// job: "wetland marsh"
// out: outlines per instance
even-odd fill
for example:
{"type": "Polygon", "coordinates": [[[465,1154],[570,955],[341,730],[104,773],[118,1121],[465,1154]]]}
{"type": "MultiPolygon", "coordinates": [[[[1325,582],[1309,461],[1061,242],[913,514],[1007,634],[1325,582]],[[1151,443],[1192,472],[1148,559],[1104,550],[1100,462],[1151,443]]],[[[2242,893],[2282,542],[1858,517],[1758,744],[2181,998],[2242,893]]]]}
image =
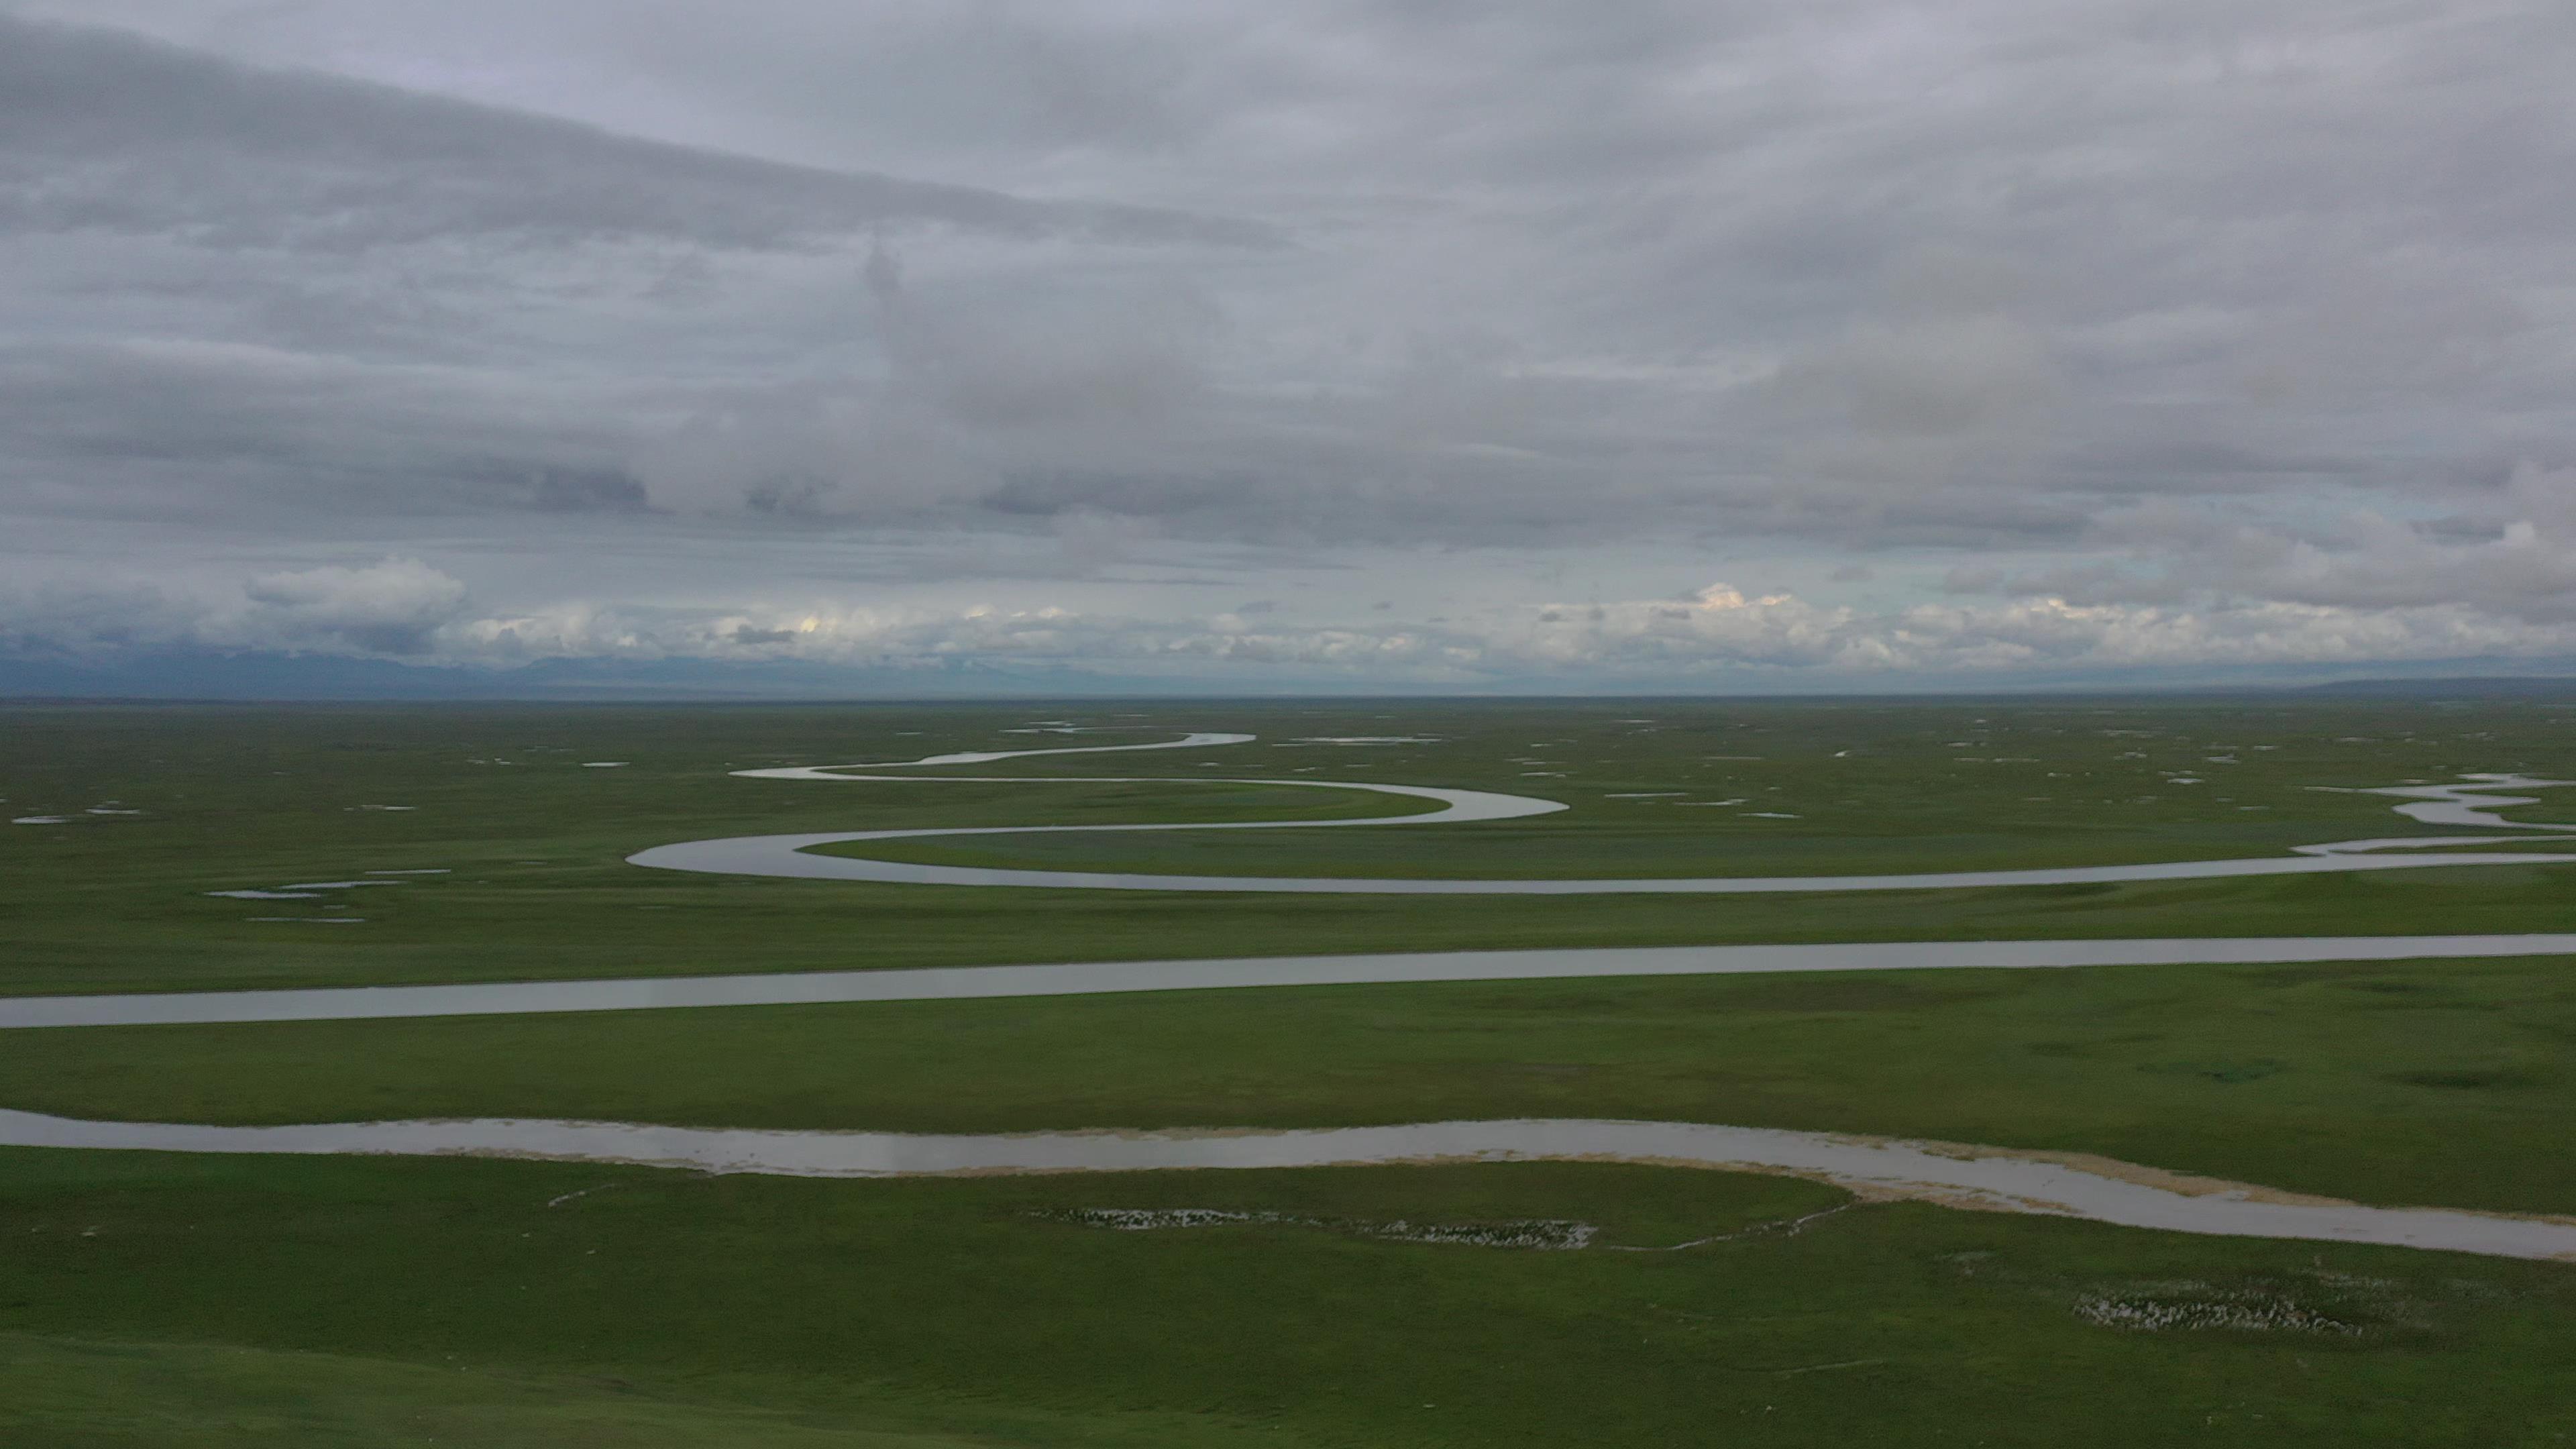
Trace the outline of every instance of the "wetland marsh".
{"type": "Polygon", "coordinates": [[[645,1443],[1482,1443],[1849,1442],[1896,1420],[2016,1443],[2317,1442],[2495,1443],[2576,1430],[2549,1384],[2575,1308],[2568,1266],[2355,1242],[2266,1241],[1889,1200],[1847,1162],[1815,1181],[1748,1174],[1757,1152],[1919,1153],[1889,1177],[1974,1194],[2120,1215],[2111,1199],[2262,1216],[2265,1193],[2169,1190],[2179,1174],[2546,1235],[2576,1201],[2559,1127],[2576,1104],[2576,911],[2558,837],[2576,816],[2565,704],[2344,704],[2271,700],[576,709],[12,710],[7,778],[7,929],[0,1020],[0,1080],[17,1146],[0,1148],[0,1385],[15,1385],[0,1427],[153,1444],[154,1396],[249,1405],[284,1373],[355,1443],[404,1412],[457,1421],[419,1365],[488,1387],[487,1443],[544,1442],[546,1411],[645,1443]],[[676,842],[861,831],[868,855],[941,869],[1300,879],[1297,891],[1075,889],[722,876],[626,863],[676,842]],[[629,1164],[741,1165],[708,1143],[907,1152],[927,1134],[987,1168],[1071,1144],[1126,1143],[1076,1175],[800,1182],[629,1164]],[[565,1130],[608,1134],[564,1163],[238,1152],[251,1140],[366,1147],[367,1123],[393,1123],[429,1151],[521,1151],[565,1130]],[[1638,882],[1631,894],[1369,894],[1351,881],[1638,882]],[[2151,875],[2194,864],[2431,854],[2459,855],[2372,873],[2151,875]],[[2149,869],[2148,873],[1832,892],[1816,877],[2149,869]],[[1694,1156],[1701,1167],[1526,1160],[1362,1166],[1386,1156],[1694,1156]],[[1498,797],[1566,808],[1359,823],[1498,797]],[[675,1234],[736,1283],[669,1282],[675,1234]],[[736,1290],[769,1305],[760,1333],[720,1337],[736,1290]],[[1672,891],[1673,880],[1800,881],[1757,894],[1672,891]],[[824,782],[853,759],[938,778],[824,782]],[[1100,1231],[1124,1212],[1190,1232],[1100,1231]]]}

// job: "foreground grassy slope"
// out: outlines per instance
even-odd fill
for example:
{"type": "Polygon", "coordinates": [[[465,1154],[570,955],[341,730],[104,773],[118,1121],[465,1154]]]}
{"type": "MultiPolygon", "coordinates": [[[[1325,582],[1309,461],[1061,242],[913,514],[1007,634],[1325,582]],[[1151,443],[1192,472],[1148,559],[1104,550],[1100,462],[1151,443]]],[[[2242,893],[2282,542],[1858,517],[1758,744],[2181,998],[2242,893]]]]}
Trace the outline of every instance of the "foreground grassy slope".
{"type": "MultiPolygon", "coordinates": [[[[884,1427],[894,1412],[783,1412],[741,1405],[711,1405],[597,1376],[539,1375],[488,1368],[194,1343],[130,1343],[0,1334],[0,1440],[52,1449],[236,1449],[279,1444],[365,1449],[446,1443],[489,1449],[554,1449],[566,1445],[661,1449],[951,1449],[1031,1442],[1023,1438],[884,1427]]],[[[1012,1429],[1042,1431],[1050,1442],[1109,1442],[1091,1425],[1017,1414],[1012,1429]]],[[[1128,1445],[1153,1441],[1120,1435],[1128,1445]]]]}
{"type": "Polygon", "coordinates": [[[2163,967],[1395,986],[432,1020],[15,1032],[0,1055],[0,1105],[79,1116],[246,1123],[409,1117],[534,1115],[683,1124],[958,1131],[1125,1126],[1316,1126],[1522,1115],[1631,1117],[1880,1133],[2107,1154],[2136,1162],[2376,1202],[2576,1213],[2576,1160],[2564,1151],[2565,1124],[2576,1111],[2576,961],[2546,960],[2272,967],[2163,967]]]}
{"type": "Polygon", "coordinates": [[[1405,808],[1353,792],[1219,785],[822,784],[729,779],[727,769],[1174,736],[1195,726],[1257,731],[1257,745],[1006,762],[975,773],[1379,779],[1544,794],[1575,807],[1543,818],[1478,826],[1004,839],[910,848],[924,858],[1300,874],[1659,875],[1898,871],[2279,854],[2291,844],[2408,831],[2382,799],[2314,790],[2488,770],[2576,773],[2566,706],[2186,704],[1685,704],[1102,707],[1079,717],[1115,735],[1032,734],[1027,707],[12,709],[1,715],[0,810],[66,823],[0,826],[0,992],[181,989],[1523,945],[2576,928],[2576,893],[2555,868],[2445,871],[2423,876],[1805,898],[1317,899],[966,890],[702,877],[625,866],[635,849],[713,834],[912,826],[1358,816],[1405,808]],[[372,871],[445,871],[288,902],[211,897],[208,892],[367,878],[372,871]],[[1430,742],[1359,746],[1318,741],[1391,736],[1430,742]]]}
{"type": "MultiPolygon", "coordinates": [[[[2547,1442],[2576,1428],[2563,1383],[2563,1342],[2576,1281],[2563,1267],[2378,1250],[2200,1239],[1905,1205],[1856,1208],[1810,1224],[1679,1252],[1540,1252],[1388,1242],[1322,1227],[1232,1227],[1126,1234],[1048,1216],[1090,1206],[1259,1208],[1416,1223],[1583,1216],[1629,1244],[1740,1229],[1829,1206],[1835,1195],[1807,1184],[1674,1170],[1543,1165],[874,1183],[806,1182],[505,1162],[247,1162],[0,1153],[0,1329],[39,1330],[53,1343],[12,1348],[60,1364],[71,1342],[236,1343],[262,1351],[242,1361],[190,1356],[174,1393],[166,1346],[127,1375],[86,1368],[0,1413],[104,1413],[82,1383],[157,1383],[184,1423],[149,1443],[219,1443],[204,1407],[277,1394],[281,1351],[342,1356],[295,1391],[309,1404],[382,1431],[383,1415],[455,1415],[465,1385],[590,1383],[547,1406],[568,1424],[596,1414],[602,1443],[835,1443],[821,1431],[852,1422],[1034,1443],[1416,1445],[1976,1443],[2493,1445],[2547,1442]],[[2149,1331],[2116,1325],[2172,1315],[2217,1326],[2149,1331]],[[406,1362],[460,1376],[444,1385],[402,1375],[406,1362]]],[[[537,1411],[526,1388],[496,1395],[490,1412],[537,1411]]]]}

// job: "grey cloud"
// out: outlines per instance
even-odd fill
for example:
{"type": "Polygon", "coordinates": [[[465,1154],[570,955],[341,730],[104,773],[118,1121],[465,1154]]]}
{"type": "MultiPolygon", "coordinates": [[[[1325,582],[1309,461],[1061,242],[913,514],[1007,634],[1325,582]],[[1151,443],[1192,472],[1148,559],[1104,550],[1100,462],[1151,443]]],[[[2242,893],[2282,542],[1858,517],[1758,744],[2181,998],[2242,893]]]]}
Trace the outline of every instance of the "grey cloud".
{"type": "MultiPolygon", "coordinates": [[[[2225,519],[2168,504],[2135,509],[2105,521],[2100,539],[2121,545],[2124,555],[2026,572],[2010,581],[2011,590],[2027,596],[2054,596],[2082,603],[2182,603],[2201,598],[2253,598],[2338,608],[2384,609],[2463,604],[2502,619],[2548,622],[2576,619],[2576,471],[2554,471],[2526,463],[2512,469],[2501,486],[2476,498],[2480,516],[2411,521],[2367,509],[2342,510],[2301,528],[2225,519]]],[[[1983,570],[1978,591],[2004,586],[2001,569],[1983,570]]]]}
{"type": "MultiPolygon", "coordinates": [[[[696,649],[822,647],[769,598],[757,540],[826,540],[859,552],[892,529],[934,537],[905,575],[918,620],[851,634],[923,649],[1048,648],[1455,670],[1719,653],[1785,668],[1917,667],[2135,656],[2521,646],[2576,611],[2566,465],[2576,454],[2576,312],[2560,277],[2576,204],[2558,58],[2576,47],[2576,11],[2515,1],[2143,0],[1908,3],[1411,6],[1299,0],[1246,9],[1152,0],[994,0],[971,7],[661,0],[326,0],[213,23],[185,0],[21,0],[21,8],[118,20],[208,51],[0,17],[0,522],[28,536],[63,518],[183,519],[272,532],[314,559],[419,552],[429,566],[590,523],[651,534],[675,563],[628,597],[514,596],[434,627],[434,651],[523,606],[491,648],[619,648],[561,610],[696,649]],[[1433,591],[1383,549],[1614,559],[1698,552],[1710,566],[1639,592],[1720,576],[1816,580],[1818,599],[1737,610],[1661,601],[1626,635],[1557,636],[1496,621],[1553,589],[1545,563],[1433,591]],[[1085,600],[1074,622],[942,629],[979,580],[1138,581],[1189,548],[1354,570],[1338,597],[1398,601],[1355,630],[1266,574],[1174,606],[1085,600]],[[1259,628],[1208,628],[1231,601],[1267,598],[1259,628]],[[389,541],[435,517],[457,555],[389,541]]],[[[818,619],[875,595],[822,581],[818,619]]]]}
{"type": "Polygon", "coordinates": [[[188,507],[325,507],[359,515],[475,507],[581,509],[641,507],[645,493],[617,462],[622,433],[596,422],[600,401],[579,389],[515,388],[473,369],[364,362],[242,345],[148,342],[0,348],[0,410],[15,465],[0,477],[0,501],[56,475],[80,477],[102,494],[117,484],[180,493],[188,507]]]}
{"type": "Polygon", "coordinates": [[[78,582],[55,581],[0,590],[0,646],[11,656],[42,658],[153,648],[189,638],[200,611],[150,585],[121,580],[87,580],[78,582]]]}
{"type": "Polygon", "coordinates": [[[360,568],[337,566],[269,574],[251,580],[243,591],[249,607],[226,625],[241,642],[273,647],[336,643],[358,652],[391,655],[426,653],[435,630],[455,619],[466,605],[466,591],[460,582],[413,559],[360,568]]]}
{"type": "Polygon", "coordinates": [[[389,558],[374,564],[275,571],[233,581],[203,579],[168,583],[130,578],[0,592],[0,639],[17,638],[20,653],[82,653],[167,646],[405,657],[430,654],[441,631],[463,617],[469,598],[463,583],[415,559],[389,558]]]}
{"type": "Polygon", "coordinates": [[[0,170],[0,229],[172,233],[204,246],[340,250],[472,238],[556,243],[654,237],[718,246],[774,247],[891,224],[923,221],[1025,236],[1072,232],[1130,241],[1271,245],[1277,234],[1256,224],[1143,207],[1029,201],[987,190],[809,168],[614,135],[589,126],[322,75],[251,68],[120,33],[0,16],[0,133],[9,141],[0,170]]]}
{"type": "Polygon", "coordinates": [[[619,467],[537,463],[492,462],[464,471],[463,478],[485,484],[526,507],[545,512],[641,511],[649,506],[647,490],[635,476],[619,467]]]}
{"type": "Polygon", "coordinates": [[[1688,597],[1485,610],[1467,618],[1410,623],[1252,622],[1236,614],[1195,621],[1053,607],[766,604],[727,609],[595,605],[572,601],[522,611],[476,612],[458,582],[412,560],[393,559],[365,567],[329,566],[180,591],[150,585],[0,598],[0,638],[81,636],[73,654],[130,647],[388,656],[504,668],[557,658],[923,668],[969,659],[1003,667],[1086,667],[1181,676],[1212,669],[1318,680],[1485,686],[1545,677],[1582,688],[1657,687],[1763,678],[1797,686],[1948,672],[1991,676],[2461,658],[2554,660],[2576,649],[2576,621],[2516,624],[2453,603],[2363,610],[2271,602],[2198,609],[2028,601],[1862,610],[1711,585],[1688,597]]]}
{"type": "Polygon", "coordinates": [[[912,393],[962,425],[1008,431],[1064,425],[1143,428],[1178,407],[1205,381],[1206,353],[1219,323],[1214,307],[1188,287],[1167,282],[1147,287],[1084,288],[1074,296],[1010,297],[975,306],[973,299],[930,304],[906,289],[895,253],[881,245],[871,250],[863,275],[879,310],[892,389],[912,393]]]}
{"type": "MultiPolygon", "coordinates": [[[[206,94],[215,151],[254,158],[209,191],[248,206],[273,172],[295,202],[272,213],[366,219],[382,196],[342,172],[401,178],[387,236],[658,237],[682,247],[562,268],[411,263],[403,274],[203,280],[252,305],[205,328],[288,347],[395,349],[512,372],[578,355],[601,383],[496,469],[622,471],[662,505],[876,525],[945,510],[959,526],[1011,527],[1071,510],[1127,514],[1193,537],[1508,539],[1774,534],[1830,546],[2038,549],[2065,545],[2097,510],[2143,494],[2255,493],[2320,466],[2375,489],[2414,485],[2396,451],[2427,428],[2485,450],[2482,421],[2427,412],[2512,392],[2520,431],[2547,430],[2552,361],[2539,355],[2524,233],[2471,234],[2456,214],[2315,177],[2357,173],[2416,94],[2439,129],[2460,103],[2463,40],[2400,9],[2338,26],[2309,6],[2171,21],[2094,55],[2085,25],[2020,4],[1986,3],[1937,33],[1860,3],[1790,27],[1755,13],[1654,6],[1581,22],[1527,5],[1392,17],[1329,5],[1298,12],[1350,46],[1260,50],[1230,21],[1003,5],[972,26],[783,5],[774,16],[809,46],[760,52],[691,9],[564,11],[545,33],[650,60],[660,81],[752,107],[781,103],[756,87],[852,58],[916,68],[907,95],[947,84],[987,106],[1033,70],[1094,93],[1129,75],[1153,123],[1073,125],[1074,170],[1108,188],[1185,184],[1230,210],[1291,208],[1314,245],[1252,266],[1181,255],[1141,268],[1048,252],[1011,207],[921,205],[1042,249],[961,266],[945,243],[906,241],[907,279],[880,250],[859,279],[715,269],[697,244],[774,245],[882,215],[815,173],[344,81],[235,66],[93,33],[18,26],[92,70],[89,106],[114,156],[171,155],[174,102],[138,100],[134,77],[171,75],[173,96],[206,94]],[[2293,187],[2264,149],[2214,144],[2212,126],[2280,120],[2267,78],[2286,73],[2349,126],[2293,125],[2317,164],[2293,187]],[[1957,102],[1908,103],[1908,82],[1957,74],[1957,102]],[[2308,31],[2339,34],[2360,63],[2300,51],[2308,31]],[[689,325],[639,323],[637,309],[698,308],[689,325]]],[[[24,161],[76,195],[84,156],[59,123],[24,161]]],[[[893,144],[938,108],[832,110],[893,144]]],[[[2538,135],[2489,169],[2506,192],[2551,143],[2538,135]]]]}

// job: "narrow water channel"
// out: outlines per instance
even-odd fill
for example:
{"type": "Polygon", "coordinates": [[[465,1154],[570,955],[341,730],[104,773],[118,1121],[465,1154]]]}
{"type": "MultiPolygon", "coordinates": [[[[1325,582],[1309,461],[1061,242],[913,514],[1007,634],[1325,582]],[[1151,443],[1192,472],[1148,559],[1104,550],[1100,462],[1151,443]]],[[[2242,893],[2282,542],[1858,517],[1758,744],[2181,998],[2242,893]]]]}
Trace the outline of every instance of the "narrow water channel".
{"type": "Polygon", "coordinates": [[[2576,1221],[2445,1210],[2373,1207],[2175,1175],[2097,1159],[2020,1155],[1960,1145],[1687,1123],[1567,1119],[1468,1121],[1293,1131],[1070,1132],[978,1136],[700,1129],[553,1120],[482,1119],[241,1127],[84,1121],[0,1109],[0,1145],[200,1153],[524,1157],[789,1176],[871,1178],[941,1175],[1287,1168],[1457,1161],[1575,1160],[1648,1163],[1782,1174],[1831,1183],[1871,1198],[1924,1200],[1963,1209],[2049,1215],[2185,1233],[2385,1245],[2521,1258],[2576,1260],[2576,1221]]]}

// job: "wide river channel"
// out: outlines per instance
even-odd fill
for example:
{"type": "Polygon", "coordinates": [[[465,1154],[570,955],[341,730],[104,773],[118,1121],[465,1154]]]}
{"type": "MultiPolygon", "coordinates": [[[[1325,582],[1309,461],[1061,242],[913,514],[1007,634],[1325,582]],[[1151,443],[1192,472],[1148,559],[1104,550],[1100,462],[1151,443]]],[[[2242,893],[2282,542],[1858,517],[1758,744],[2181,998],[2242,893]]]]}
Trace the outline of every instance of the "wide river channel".
{"type": "MultiPolygon", "coordinates": [[[[1578,1120],[1467,1121],[1293,1131],[1097,1131],[975,1136],[713,1129],[522,1119],[235,1126],[89,1121],[0,1109],[0,1146],[223,1153],[499,1155],[784,1175],[850,1177],[1308,1167],[1432,1161],[1601,1160],[1782,1173],[1838,1184],[1869,1198],[1914,1198],[1985,1210],[2051,1214],[2179,1232],[2378,1244],[2528,1258],[2576,1258],[2576,1220],[2366,1206],[2196,1179],[2094,1159],[1829,1134],[1687,1123],[1578,1120]]],[[[0,998],[0,1029],[326,1020],[1011,997],[1380,983],[1872,970],[2027,969],[2187,963],[2253,964],[2576,955],[2576,934],[2530,934],[1824,944],[1428,952],[297,990],[0,998]]],[[[1440,809],[1369,819],[901,830],[737,837],[654,847],[630,858],[637,865],[700,872],[986,887],[1390,894],[1523,894],[1825,892],[2153,880],[2479,865],[2568,863],[2576,854],[2521,848],[2576,828],[2509,821],[2495,812],[2533,800],[2499,793],[2566,783],[2483,774],[2456,783],[2375,789],[2417,823],[2522,834],[2387,837],[2301,847],[2289,857],[1891,876],[1653,879],[1464,880],[1234,877],[964,868],[811,853],[812,846],[938,836],[1414,825],[1522,818],[1567,808],[1555,800],[1435,787],[1301,780],[1227,781],[1358,790],[1432,802],[1440,809]]],[[[941,755],[890,764],[741,771],[750,777],[837,782],[974,778],[852,772],[979,764],[1019,756],[1207,747],[1248,742],[1248,735],[1203,733],[1159,744],[941,755]]]]}

